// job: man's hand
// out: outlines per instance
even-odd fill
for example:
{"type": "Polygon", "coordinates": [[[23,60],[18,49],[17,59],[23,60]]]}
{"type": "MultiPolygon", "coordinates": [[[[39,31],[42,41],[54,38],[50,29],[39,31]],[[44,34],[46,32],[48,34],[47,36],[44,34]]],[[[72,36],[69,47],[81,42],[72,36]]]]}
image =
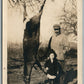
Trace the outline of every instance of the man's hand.
{"type": "Polygon", "coordinates": [[[43,70],[46,72],[50,69],[47,67],[43,70]]]}
{"type": "Polygon", "coordinates": [[[49,70],[48,66],[47,68],[46,66],[46,71],[49,70]]]}
{"type": "Polygon", "coordinates": [[[55,79],[56,77],[56,76],[48,74],[47,73],[47,77],[50,79],[55,79]]]}

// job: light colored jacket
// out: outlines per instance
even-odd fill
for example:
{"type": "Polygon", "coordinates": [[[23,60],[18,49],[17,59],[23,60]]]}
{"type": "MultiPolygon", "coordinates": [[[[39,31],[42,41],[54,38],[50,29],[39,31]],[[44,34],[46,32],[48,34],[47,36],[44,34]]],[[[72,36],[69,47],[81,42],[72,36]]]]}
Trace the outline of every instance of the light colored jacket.
{"type": "Polygon", "coordinates": [[[61,34],[57,36],[53,35],[55,36],[52,36],[51,47],[56,53],[57,55],[57,59],[60,60],[64,60],[64,55],[67,50],[69,50],[69,43],[66,35],[62,34],[61,34]]]}

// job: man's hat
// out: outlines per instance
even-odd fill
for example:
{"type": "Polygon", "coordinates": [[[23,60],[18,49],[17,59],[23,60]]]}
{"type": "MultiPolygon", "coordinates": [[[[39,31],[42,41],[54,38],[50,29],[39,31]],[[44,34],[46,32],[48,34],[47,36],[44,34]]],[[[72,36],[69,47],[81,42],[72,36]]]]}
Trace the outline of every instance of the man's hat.
{"type": "Polygon", "coordinates": [[[54,30],[56,30],[60,29],[60,25],[56,24],[53,26],[54,30]]]}

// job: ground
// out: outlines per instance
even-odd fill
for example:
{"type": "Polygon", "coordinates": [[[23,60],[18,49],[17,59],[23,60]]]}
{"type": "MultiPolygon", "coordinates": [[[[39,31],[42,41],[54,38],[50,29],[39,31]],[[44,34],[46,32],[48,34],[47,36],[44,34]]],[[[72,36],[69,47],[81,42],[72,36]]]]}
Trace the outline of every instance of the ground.
{"type": "MultiPolygon", "coordinates": [[[[12,49],[10,48],[8,52],[8,84],[25,84],[23,80],[24,75],[23,75],[24,61],[22,54],[22,50],[20,48],[18,49],[12,49]]],[[[66,59],[65,62],[67,70],[65,79],[65,83],[63,84],[77,84],[77,57],[71,58],[73,57],[70,57],[66,59]]],[[[38,68],[37,67],[37,71],[35,68],[33,68],[31,77],[31,81],[30,84],[44,84],[44,81],[48,79],[47,78],[45,74],[38,68]]],[[[41,62],[42,66],[43,66],[43,64],[45,63],[41,62]]]]}

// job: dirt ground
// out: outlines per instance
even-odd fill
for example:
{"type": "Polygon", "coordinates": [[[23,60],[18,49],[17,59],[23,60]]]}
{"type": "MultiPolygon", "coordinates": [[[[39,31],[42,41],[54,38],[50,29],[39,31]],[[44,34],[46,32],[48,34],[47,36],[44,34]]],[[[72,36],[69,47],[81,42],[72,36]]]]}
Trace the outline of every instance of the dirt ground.
{"type": "MultiPolygon", "coordinates": [[[[20,61],[16,61],[15,63],[15,67],[14,64],[12,67],[11,65],[11,69],[9,66],[8,73],[8,84],[25,84],[23,80],[23,60],[21,63],[20,61]],[[21,64],[22,63],[22,65],[17,65],[20,64],[21,64]]],[[[67,69],[65,80],[65,84],[77,84],[77,59],[75,58],[69,58],[71,59],[66,59],[66,63],[67,69]]],[[[47,78],[45,74],[44,74],[38,67],[36,71],[33,67],[31,78],[31,80],[30,84],[44,84],[44,81],[48,79],[47,78]]],[[[14,61],[13,59],[12,64],[14,61]]]]}
{"type": "MultiPolygon", "coordinates": [[[[8,48],[8,84],[25,84],[23,80],[24,76],[23,74],[24,62],[22,51],[22,48],[21,47],[17,48],[16,47],[14,48],[15,47],[11,48],[12,47],[8,48]]],[[[63,84],[77,84],[77,57],[70,57],[65,60],[66,67],[67,73],[66,71],[65,83],[63,84]]],[[[47,78],[45,74],[37,67],[37,71],[35,68],[33,68],[31,77],[31,81],[30,84],[44,84],[44,81],[48,79],[47,78]]],[[[44,68],[44,62],[41,63],[44,68]]]]}

